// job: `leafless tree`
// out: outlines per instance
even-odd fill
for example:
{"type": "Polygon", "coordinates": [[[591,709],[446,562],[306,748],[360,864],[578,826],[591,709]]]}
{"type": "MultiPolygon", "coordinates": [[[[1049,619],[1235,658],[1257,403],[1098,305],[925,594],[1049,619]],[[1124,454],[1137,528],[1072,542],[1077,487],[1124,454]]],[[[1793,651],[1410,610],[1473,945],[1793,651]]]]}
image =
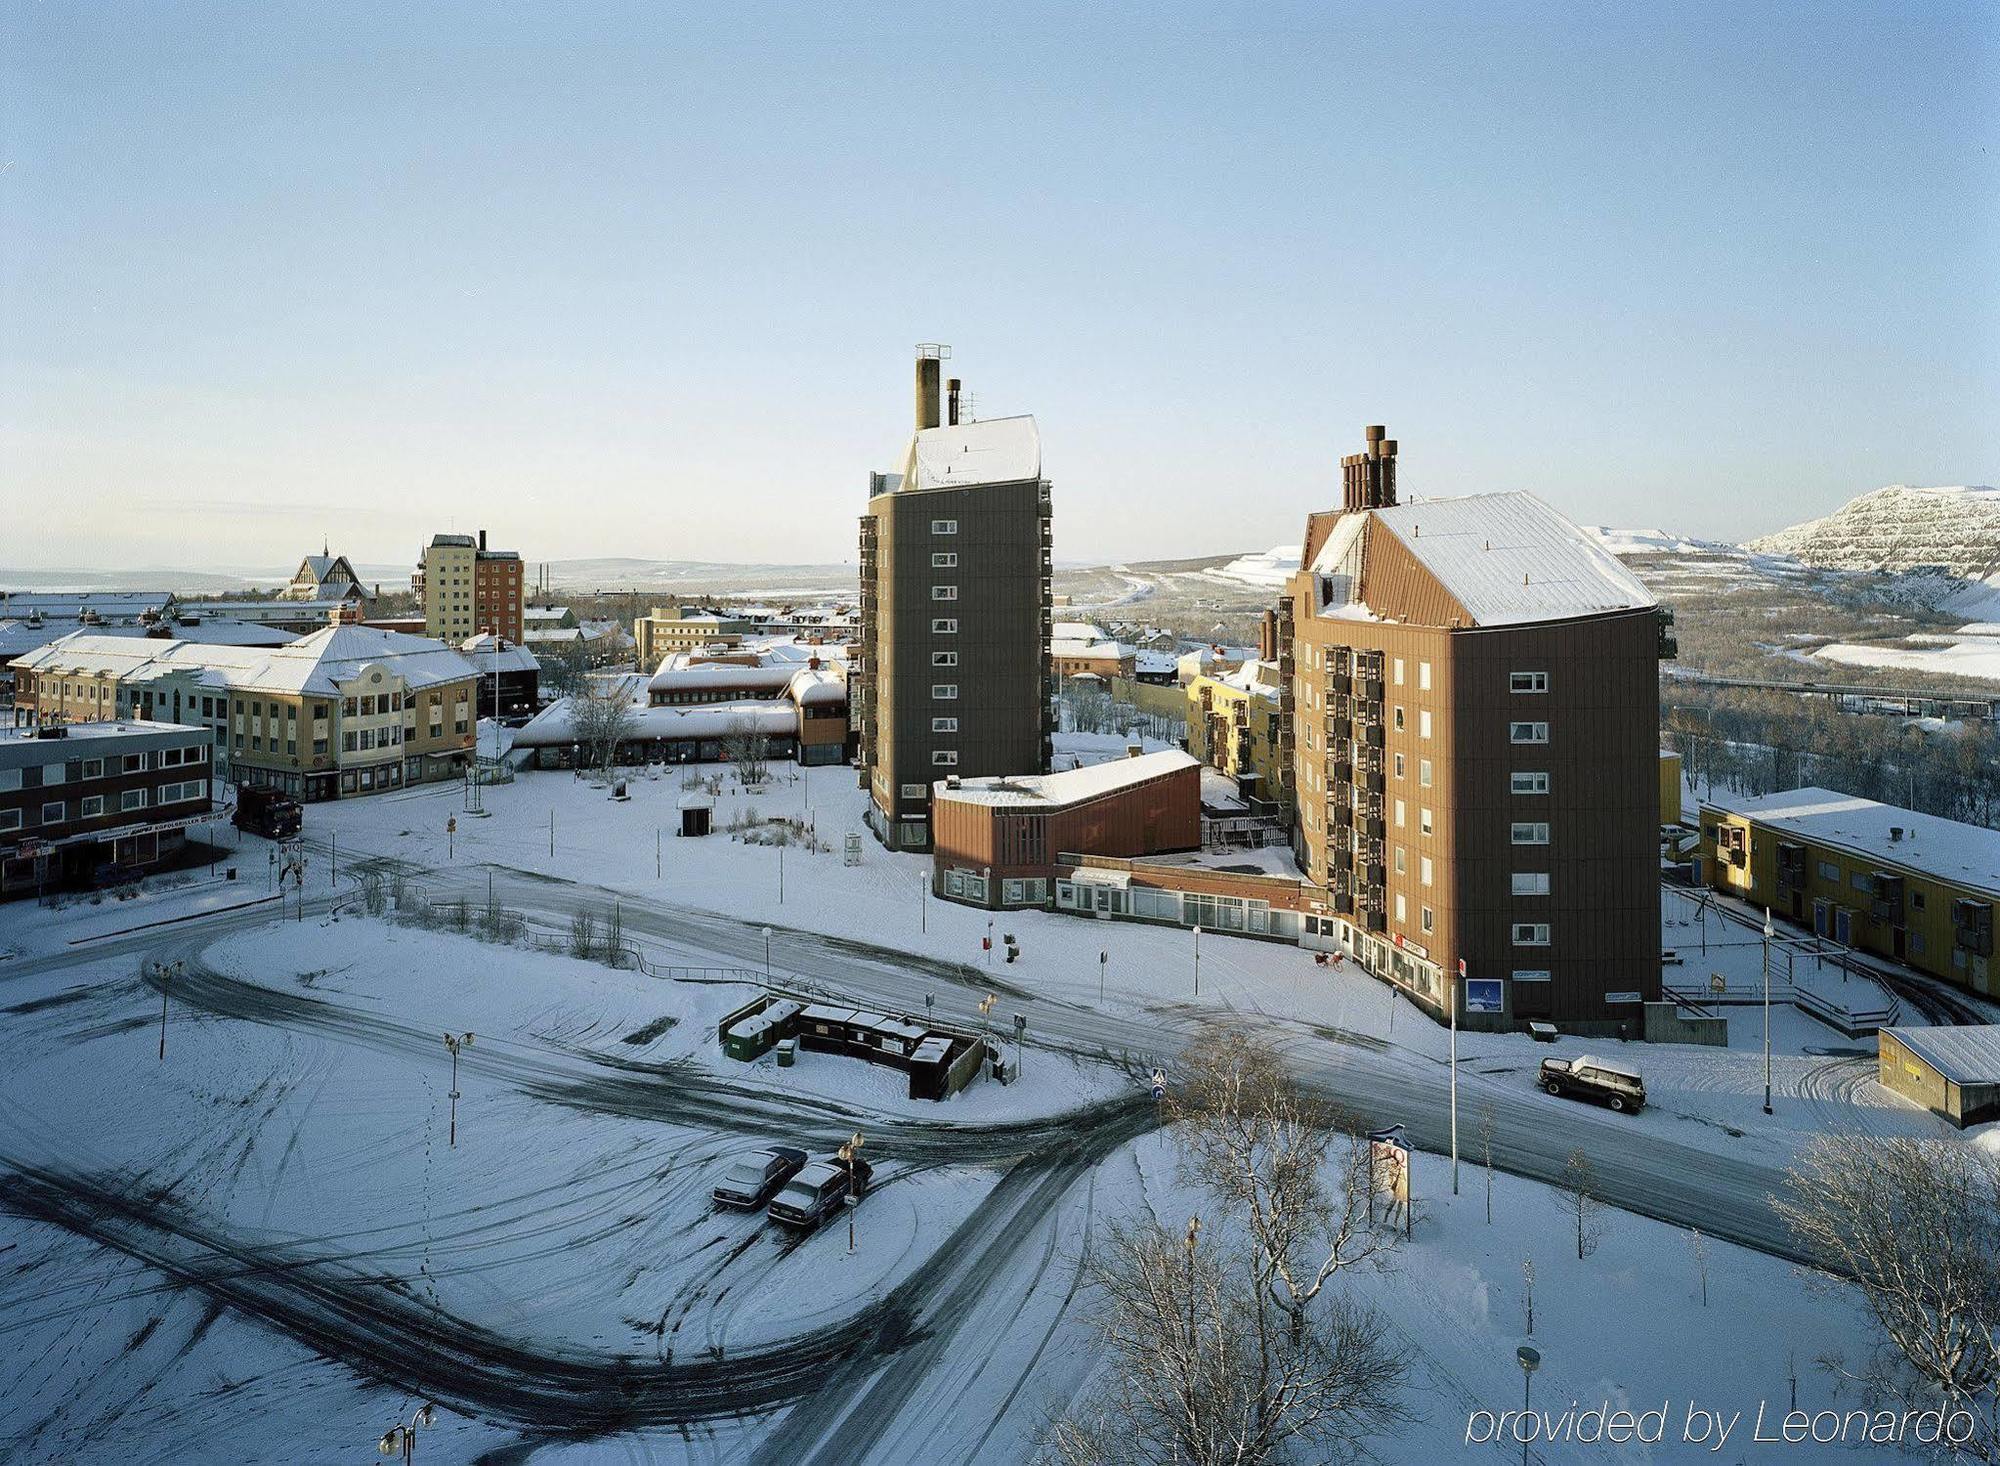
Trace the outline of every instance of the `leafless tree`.
{"type": "Polygon", "coordinates": [[[621,905],[615,901],[606,925],[605,958],[606,964],[615,968],[623,966],[625,958],[621,905]]]}
{"type": "Polygon", "coordinates": [[[569,641],[541,659],[542,674],[558,697],[573,697],[584,691],[588,686],[590,665],[587,653],[580,641],[569,641]]]}
{"type": "Polygon", "coordinates": [[[593,956],[597,948],[596,921],[588,912],[578,911],[572,915],[569,939],[569,948],[571,956],[587,960],[593,956]]]}
{"type": "Polygon", "coordinates": [[[1690,1252],[1698,1275],[1701,1301],[1704,1308],[1708,1306],[1709,1257],[1710,1241],[1698,1228],[1692,1228],[1689,1235],[1690,1252]]]}
{"type": "Polygon", "coordinates": [[[1773,1203],[1798,1240],[1830,1273],[1854,1282],[1883,1341],[1856,1370],[1830,1359],[1829,1365],[1861,1381],[1873,1395],[1916,1409],[1964,1410],[1975,1430],[1959,1451],[1971,1459],[2000,1461],[2000,1157],[1952,1141],[1831,1135],[1817,1138],[1788,1173],[1790,1192],[1773,1203]]]}
{"type": "Polygon", "coordinates": [[[619,747],[632,738],[637,722],[633,705],[621,697],[602,695],[587,688],[572,695],[570,703],[570,731],[588,765],[608,775],[613,767],[619,747]]]}
{"type": "Polygon", "coordinates": [[[723,753],[733,767],[741,784],[747,788],[763,784],[769,777],[769,738],[752,721],[738,723],[725,740],[723,753]]]}
{"type": "Polygon", "coordinates": [[[1490,1225],[1492,1221],[1493,1199],[1493,1175],[1492,1146],[1496,1125],[1494,1109],[1488,1104],[1482,1106],[1479,1119],[1478,1136],[1483,1158],[1486,1187],[1486,1221],[1490,1225]]]}
{"type": "Polygon", "coordinates": [[[1585,1259],[1594,1252],[1601,1238],[1603,1205],[1598,1195],[1598,1185],[1594,1169],[1582,1150],[1574,1150],[1569,1155],[1556,1188],[1555,1199],[1562,1211],[1574,1221],[1578,1259],[1585,1259]]]}
{"type": "Polygon", "coordinates": [[[1530,1337],[1534,1333],[1534,1289],[1535,1273],[1532,1258],[1523,1258],[1522,1269],[1524,1281],[1525,1331],[1530,1337]]]}
{"type": "Polygon", "coordinates": [[[1298,1092],[1278,1062],[1235,1032],[1203,1041],[1184,1056],[1185,1074],[1168,1106],[1182,1176],[1214,1197],[1218,1210],[1209,1236],[1192,1219],[1183,1238],[1150,1221],[1115,1225],[1105,1246],[1094,1245],[1086,1272],[1101,1305],[1097,1322],[1116,1363],[1099,1386],[1050,1426],[1044,1456],[1065,1466],[1100,1466],[1165,1459],[1250,1466],[1305,1451],[1317,1462],[1354,1453],[1362,1440],[1407,1418],[1397,1398],[1411,1360],[1377,1312],[1330,1287],[1343,1269],[1383,1264],[1398,1237],[1368,1225],[1370,1161],[1367,1145],[1332,1111],[1298,1092]]]}

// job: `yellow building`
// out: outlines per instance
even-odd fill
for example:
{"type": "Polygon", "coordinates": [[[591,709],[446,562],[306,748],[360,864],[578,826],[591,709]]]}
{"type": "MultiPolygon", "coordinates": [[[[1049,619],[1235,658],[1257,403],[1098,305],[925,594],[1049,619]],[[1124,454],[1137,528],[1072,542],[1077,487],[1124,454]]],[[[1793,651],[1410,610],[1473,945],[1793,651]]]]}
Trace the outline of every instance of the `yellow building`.
{"type": "Polygon", "coordinates": [[[634,628],[638,669],[645,673],[657,670],[666,658],[674,653],[711,645],[736,646],[752,628],[749,621],[697,606],[654,606],[649,616],[637,618],[634,628]]]}
{"type": "Polygon", "coordinates": [[[1663,825],[1678,825],[1682,819],[1682,758],[1674,750],[1661,750],[1659,758],[1659,789],[1660,811],[1659,822],[1663,825]]]}
{"type": "Polygon", "coordinates": [[[1993,964],[1995,906],[2000,900],[2000,833],[1815,787],[1726,804],[1704,803],[1701,808],[1701,854],[1704,877],[1717,890],[1752,902],[1839,943],[1895,960],[1983,995],[2000,995],[2000,973],[1993,964]]]}
{"type": "Polygon", "coordinates": [[[1279,800],[1281,760],[1279,738],[1281,711],[1274,663],[1250,662],[1222,677],[1198,675],[1185,687],[1188,751],[1197,758],[1237,780],[1242,793],[1251,799],[1279,800]]]}

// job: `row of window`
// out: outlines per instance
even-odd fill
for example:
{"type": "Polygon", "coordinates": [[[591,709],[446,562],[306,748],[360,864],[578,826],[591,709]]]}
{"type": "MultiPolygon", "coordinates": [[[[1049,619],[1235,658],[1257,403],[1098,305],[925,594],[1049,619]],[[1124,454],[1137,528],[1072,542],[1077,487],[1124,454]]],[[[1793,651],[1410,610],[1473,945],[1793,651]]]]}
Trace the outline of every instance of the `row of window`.
{"type": "Polygon", "coordinates": [[[188,745],[122,755],[112,759],[96,758],[0,770],[0,792],[10,792],[24,788],[55,787],[70,781],[69,764],[77,765],[76,782],[87,782],[110,776],[140,772],[153,769],[206,763],[207,752],[201,745],[188,745]]]}
{"type": "MultiPolygon", "coordinates": [[[[161,806],[206,798],[208,786],[206,779],[160,784],[154,789],[128,789],[119,794],[116,808],[119,813],[142,811],[150,804],[161,806]]],[[[70,802],[58,800],[46,802],[40,806],[39,823],[42,827],[60,826],[69,819],[70,802]]],[[[100,818],[106,813],[109,795],[90,795],[77,801],[77,818],[81,820],[100,818]]],[[[0,809],[0,831],[14,831],[25,827],[24,811],[18,808],[0,809]]]]}

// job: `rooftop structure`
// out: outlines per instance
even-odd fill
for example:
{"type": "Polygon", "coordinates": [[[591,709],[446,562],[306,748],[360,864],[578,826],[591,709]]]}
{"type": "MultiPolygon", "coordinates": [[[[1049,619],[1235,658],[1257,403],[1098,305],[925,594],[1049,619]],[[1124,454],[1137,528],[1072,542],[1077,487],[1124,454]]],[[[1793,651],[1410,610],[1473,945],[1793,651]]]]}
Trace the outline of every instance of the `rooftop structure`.
{"type": "Polygon", "coordinates": [[[1051,809],[1071,806],[1117,792],[1178,769],[1199,769],[1199,761],[1185,751],[1170,749],[1049,774],[946,779],[937,785],[939,795],[961,802],[1051,809]]]}
{"type": "Polygon", "coordinates": [[[1817,844],[1851,852],[1876,862],[1922,872],[2000,898],[2000,832],[1817,787],[1807,787],[1756,798],[1709,800],[1702,807],[1743,816],[1773,829],[1798,835],[1817,844]]]}

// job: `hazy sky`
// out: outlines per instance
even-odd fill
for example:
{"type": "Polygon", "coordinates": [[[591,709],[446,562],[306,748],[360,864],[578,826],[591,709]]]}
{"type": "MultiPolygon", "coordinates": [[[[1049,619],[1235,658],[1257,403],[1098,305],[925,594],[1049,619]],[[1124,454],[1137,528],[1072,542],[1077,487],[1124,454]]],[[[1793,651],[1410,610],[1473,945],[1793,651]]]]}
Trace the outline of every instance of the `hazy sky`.
{"type": "Polygon", "coordinates": [[[981,415],[1038,414],[1062,560],[1205,554],[1296,541],[1304,513],[1337,499],[1337,460],[1378,420],[1400,440],[1405,494],[1532,487],[1577,519],[1738,538],[1811,516],[1878,484],[2000,478],[2000,18],[1994,5],[1552,5],[863,6],[71,4],[0,0],[0,565],[284,565],[326,537],[358,561],[408,561],[429,531],[481,525],[531,559],[620,554],[738,560],[851,559],[868,469],[890,464],[909,425],[911,344],[948,341],[981,415]]]}

